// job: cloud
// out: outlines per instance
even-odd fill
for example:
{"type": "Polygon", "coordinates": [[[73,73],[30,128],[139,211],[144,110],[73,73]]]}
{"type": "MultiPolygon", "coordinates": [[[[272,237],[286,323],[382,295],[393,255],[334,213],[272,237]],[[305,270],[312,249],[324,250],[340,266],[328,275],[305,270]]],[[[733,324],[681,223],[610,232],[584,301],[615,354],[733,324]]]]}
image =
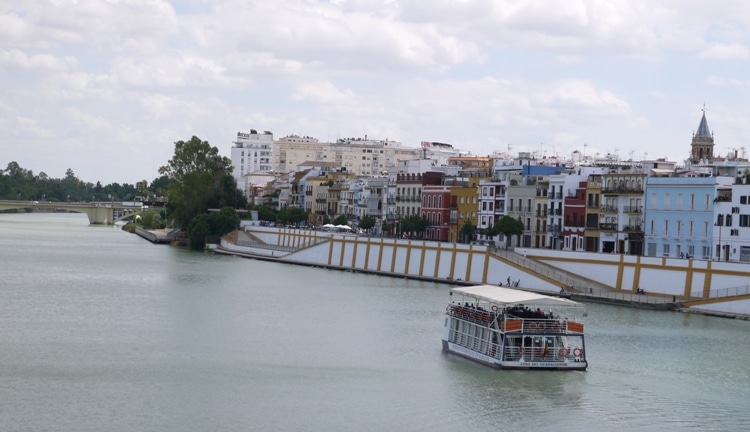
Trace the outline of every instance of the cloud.
{"type": "Polygon", "coordinates": [[[714,75],[710,75],[705,81],[710,85],[719,87],[723,87],[727,86],[732,87],[750,87],[750,80],[744,80],[733,78],[726,78],[714,75]]]}
{"type": "Polygon", "coordinates": [[[354,92],[350,90],[339,90],[331,83],[326,81],[322,82],[306,83],[298,85],[295,91],[290,97],[291,100],[299,102],[311,102],[323,105],[331,104],[346,105],[350,105],[356,101],[356,96],[354,92]]]}
{"type": "Polygon", "coordinates": [[[0,49],[0,71],[22,71],[26,72],[43,71],[65,71],[74,69],[77,65],[77,60],[71,56],[63,56],[61,57],[48,54],[29,54],[23,51],[17,49],[7,50],[0,49]]]}
{"type": "Polygon", "coordinates": [[[711,43],[704,48],[699,54],[699,57],[705,59],[728,60],[746,60],[750,59],[750,48],[748,45],[737,43],[725,44],[727,43],[711,43]]]}

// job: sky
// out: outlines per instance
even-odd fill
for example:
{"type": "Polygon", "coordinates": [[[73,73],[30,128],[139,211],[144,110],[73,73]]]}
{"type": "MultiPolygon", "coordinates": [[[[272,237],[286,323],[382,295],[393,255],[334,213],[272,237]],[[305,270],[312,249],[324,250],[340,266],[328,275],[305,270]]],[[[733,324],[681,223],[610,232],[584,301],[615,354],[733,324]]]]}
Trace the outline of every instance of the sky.
{"type": "Polygon", "coordinates": [[[576,0],[554,1],[520,0],[211,0],[166,1],[162,0],[0,0],[0,170],[12,161],[35,173],[61,179],[70,168],[80,180],[101,184],[152,181],[174,153],[174,142],[198,136],[228,156],[237,132],[270,131],[278,138],[293,134],[329,141],[352,137],[393,140],[414,148],[422,141],[439,141],[481,157],[496,151],[568,158],[576,151],[590,156],[612,154],[626,160],[665,158],[680,162],[686,159],[704,108],[715,139],[716,156],[743,149],[750,140],[750,2],[743,0],[576,0]]]}

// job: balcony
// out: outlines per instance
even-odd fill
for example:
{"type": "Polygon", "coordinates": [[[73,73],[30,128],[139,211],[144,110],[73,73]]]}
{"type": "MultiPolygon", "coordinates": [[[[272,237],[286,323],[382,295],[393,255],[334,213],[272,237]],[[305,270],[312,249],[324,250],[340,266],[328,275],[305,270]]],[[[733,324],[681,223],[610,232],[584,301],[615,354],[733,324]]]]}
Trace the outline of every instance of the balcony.
{"type": "Polygon", "coordinates": [[[604,188],[602,191],[603,194],[614,194],[618,195],[635,194],[642,195],[645,191],[641,188],[609,187],[611,188],[604,188]]]}
{"type": "Polygon", "coordinates": [[[615,206],[602,206],[601,208],[601,212],[604,213],[618,213],[618,208],[615,206]]]}
{"type": "Polygon", "coordinates": [[[640,225],[627,225],[629,226],[624,226],[622,230],[626,232],[641,232],[643,231],[640,225]]]}
{"type": "Polygon", "coordinates": [[[599,225],[599,229],[603,231],[616,231],[618,230],[617,223],[600,223],[599,225]]]}
{"type": "Polygon", "coordinates": [[[548,212],[546,211],[536,211],[536,217],[540,217],[545,218],[548,216],[548,212]]]}
{"type": "Polygon", "coordinates": [[[561,231],[561,225],[548,225],[546,231],[552,233],[556,233],[561,231]]]}
{"type": "Polygon", "coordinates": [[[624,213],[642,213],[642,206],[625,206],[624,209],[624,213]]]}

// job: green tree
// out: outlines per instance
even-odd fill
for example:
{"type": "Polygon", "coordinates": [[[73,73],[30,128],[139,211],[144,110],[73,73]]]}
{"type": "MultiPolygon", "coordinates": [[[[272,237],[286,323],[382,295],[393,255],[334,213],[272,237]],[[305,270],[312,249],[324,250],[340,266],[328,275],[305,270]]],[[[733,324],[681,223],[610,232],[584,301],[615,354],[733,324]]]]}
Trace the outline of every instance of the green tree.
{"type": "Polygon", "coordinates": [[[333,221],[331,223],[335,225],[346,225],[348,224],[348,220],[347,216],[342,214],[333,219],[333,221]]]}
{"type": "Polygon", "coordinates": [[[148,183],[144,178],[144,180],[137,182],[135,186],[137,191],[139,195],[145,199],[149,196],[149,192],[148,183]]]}
{"type": "Polygon", "coordinates": [[[187,228],[187,232],[190,244],[190,248],[193,250],[203,250],[206,245],[206,237],[211,234],[211,229],[208,215],[204,214],[200,214],[191,219],[190,223],[187,228]]]}
{"type": "Polygon", "coordinates": [[[159,173],[167,176],[170,180],[167,193],[172,218],[178,226],[189,226],[193,218],[200,214],[204,213],[210,208],[220,208],[235,203],[238,199],[236,182],[232,176],[232,167],[230,158],[220,156],[217,148],[211,146],[194,135],[189,141],[179,141],[175,143],[175,150],[173,156],[166,165],[159,168],[159,173]]]}
{"type": "Polygon", "coordinates": [[[390,224],[385,220],[383,220],[381,226],[381,232],[384,233],[390,232],[392,228],[392,225],[390,224]]]}
{"type": "Polygon", "coordinates": [[[524,227],[522,222],[510,216],[505,215],[494,226],[487,230],[488,234],[492,236],[499,234],[504,234],[506,241],[506,247],[510,247],[511,235],[522,235],[524,227]]]}
{"type": "Polygon", "coordinates": [[[233,207],[222,207],[219,212],[214,212],[209,215],[209,220],[211,229],[211,233],[221,236],[237,229],[240,223],[240,217],[233,207]]]}
{"type": "Polygon", "coordinates": [[[366,215],[360,219],[358,223],[358,227],[361,229],[367,230],[372,229],[375,225],[376,221],[373,217],[369,215],[366,215]]]}
{"type": "Polygon", "coordinates": [[[471,220],[466,219],[468,220],[465,220],[460,230],[461,233],[464,239],[464,242],[468,243],[474,235],[476,227],[472,224],[471,220]]]}
{"type": "Polygon", "coordinates": [[[416,234],[422,236],[424,232],[427,228],[429,226],[429,222],[424,218],[418,215],[411,215],[401,220],[401,231],[407,233],[412,237],[416,234]]]}
{"type": "Polygon", "coordinates": [[[258,212],[258,219],[262,221],[274,222],[278,220],[278,212],[270,207],[263,205],[254,205],[249,207],[249,210],[254,210],[258,212]]]}

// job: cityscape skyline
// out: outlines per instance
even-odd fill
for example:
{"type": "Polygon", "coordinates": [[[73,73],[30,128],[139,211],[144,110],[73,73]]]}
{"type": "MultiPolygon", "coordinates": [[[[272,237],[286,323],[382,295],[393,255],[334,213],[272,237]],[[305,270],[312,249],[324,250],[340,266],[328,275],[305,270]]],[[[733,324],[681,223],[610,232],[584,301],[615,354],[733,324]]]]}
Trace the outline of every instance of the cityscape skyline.
{"type": "Polygon", "coordinates": [[[11,0],[0,11],[0,114],[0,155],[8,162],[61,179],[69,167],[85,181],[133,183],[158,177],[158,168],[173,156],[174,142],[198,136],[228,156],[237,131],[270,130],[275,136],[308,135],[325,142],[351,137],[398,141],[407,147],[418,147],[421,141],[443,142],[480,157],[496,152],[526,152],[568,158],[576,151],[589,155],[615,153],[624,159],[665,158],[681,164],[685,160],[705,106],[717,157],[743,149],[750,140],[750,108],[746,103],[750,83],[745,72],[750,53],[750,4],[730,2],[718,6],[704,2],[636,1],[613,5],[584,0],[559,4],[554,11],[537,1],[437,1],[428,10],[411,1],[284,1],[250,4],[229,1],[139,2],[56,1],[26,2],[11,0]]]}

